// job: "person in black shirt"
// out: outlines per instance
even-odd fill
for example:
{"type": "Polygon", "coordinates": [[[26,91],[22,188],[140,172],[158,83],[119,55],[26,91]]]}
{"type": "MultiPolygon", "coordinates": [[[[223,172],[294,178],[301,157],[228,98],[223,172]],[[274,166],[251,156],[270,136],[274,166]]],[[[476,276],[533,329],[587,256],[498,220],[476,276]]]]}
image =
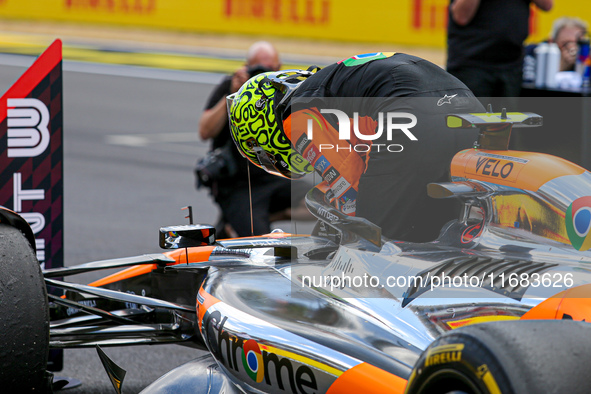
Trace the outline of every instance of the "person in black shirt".
{"type": "MultiPolygon", "coordinates": [[[[523,44],[529,33],[530,0],[451,0],[449,8],[447,43],[447,71],[465,83],[477,97],[518,97],[521,91],[523,55],[524,51],[523,44]]],[[[540,10],[548,11],[552,8],[553,0],[534,0],[532,1],[540,10]]]]}
{"type": "Polygon", "coordinates": [[[246,64],[232,75],[225,78],[214,90],[210,96],[199,123],[199,135],[204,140],[212,140],[211,150],[232,144],[230,151],[236,166],[236,173],[232,176],[213,181],[211,192],[221,211],[222,216],[218,231],[220,237],[228,236],[233,237],[265,234],[270,232],[270,222],[278,220],[289,220],[291,216],[292,190],[296,204],[302,199],[305,192],[299,184],[295,185],[283,179],[276,178],[257,167],[250,165],[234,148],[231,140],[226,105],[226,96],[237,91],[252,75],[264,71],[279,70],[281,65],[277,51],[269,42],[260,41],[253,44],[248,50],[246,64]],[[252,223],[250,215],[251,208],[250,203],[252,197],[252,223]],[[250,173],[250,190],[248,170],[250,173]]]}

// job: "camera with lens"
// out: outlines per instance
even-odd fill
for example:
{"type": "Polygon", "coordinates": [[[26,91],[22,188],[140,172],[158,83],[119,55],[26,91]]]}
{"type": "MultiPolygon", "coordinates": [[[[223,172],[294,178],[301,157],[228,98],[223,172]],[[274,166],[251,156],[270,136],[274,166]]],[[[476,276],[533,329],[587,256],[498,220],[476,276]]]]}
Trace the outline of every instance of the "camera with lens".
{"type": "Polygon", "coordinates": [[[209,153],[198,161],[195,168],[196,183],[197,189],[202,186],[211,187],[214,181],[231,177],[235,175],[237,170],[236,163],[231,150],[235,149],[230,142],[222,147],[217,148],[209,153]]]}
{"type": "Polygon", "coordinates": [[[252,78],[252,77],[262,73],[267,72],[273,71],[273,70],[269,68],[259,64],[255,65],[254,65],[247,68],[248,75],[252,78]]]}

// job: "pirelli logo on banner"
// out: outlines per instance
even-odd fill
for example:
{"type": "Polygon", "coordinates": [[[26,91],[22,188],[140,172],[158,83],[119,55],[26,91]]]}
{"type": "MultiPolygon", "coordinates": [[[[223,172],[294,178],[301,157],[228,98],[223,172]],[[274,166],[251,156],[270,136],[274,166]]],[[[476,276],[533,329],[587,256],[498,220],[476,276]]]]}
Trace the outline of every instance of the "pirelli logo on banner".
{"type": "MultiPolygon", "coordinates": [[[[446,32],[448,22],[448,9],[450,4],[450,0],[411,0],[411,21],[413,29],[418,30],[425,30],[446,32]]],[[[530,7],[529,35],[539,34],[539,25],[540,11],[534,6],[530,7]]]]}
{"type": "Polygon", "coordinates": [[[223,13],[226,18],[238,18],[247,20],[268,21],[282,23],[304,24],[309,25],[325,25],[330,22],[331,10],[331,2],[334,3],[334,0],[225,0],[223,4],[223,13]]]}
{"type": "Polygon", "coordinates": [[[62,96],[61,41],[58,40],[51,45],[6,93],[0,98],[0,141],[2,148],[0,155],[0,205],[12,210],[22,216],[29,224],[35,236],[35,246],[38,260],[44,268],[63,267],[63,205],[62,96]]]}

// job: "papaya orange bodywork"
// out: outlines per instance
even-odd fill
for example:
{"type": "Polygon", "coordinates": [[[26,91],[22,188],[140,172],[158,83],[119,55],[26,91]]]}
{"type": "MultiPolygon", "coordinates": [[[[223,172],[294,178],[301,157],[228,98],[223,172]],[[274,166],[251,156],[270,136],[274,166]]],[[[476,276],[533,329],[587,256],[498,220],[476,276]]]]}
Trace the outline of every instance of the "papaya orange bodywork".
{"type": "MultiPolygon", "coordinates": [[[[201,247],[182,249],[178,249],[163,253],[166,256],[175,260],[175,263],[169,264],[172,265],[180,264],[189,262],[193,263],[209,261],[208,260],[215,246],[205,246],[201,247]]],[[[150,273],[152,271],[157,268],[157,264],[151,264],[147,265],[144,265],[132,267],[113,274],[89,284],[91,286],[102,286],[119,281],[150,273]]]]}
{"type": "Polygon", "coordinates": [[[344,372],[330,387],[326,394],[341,394],[374,393],[404,393],[407,384],[407,380],[387,372],[368,363],[361,363],[344,372]]]}
{"type": "Polygon", "coordinates": [[[208,293],[202,288],[199,290],[199,294],[203,301],[204,302],[197,302],[197,306],[198,322],[200,332],[202,328],[202,322],[205,314],[208,309],[213,305],[219,302],[217,298],[208,293]]]}
{"type": "MultiPolygon", "coordinates": [[[[175,260],[175,263],[169,265],[173,265],[185,263],[196,263],[208,261],[212,251],[213,251],[216,246],[199,246],[201,247],[184,248],[172,250],[162,253],[166,256],[175,260]]],[[[91,283],[88,285],[97,287],[138,276],[146,274],[156,269],[157,265],[155,263],[150,265],[144,265],[128,268],[91,283]]],[[[293,234],[278,232],[254,237],[252,238],[287,238],[292,236],[293,234]]]]}
{"type": "Polygon", "coordinates": [[[451,173],[452,177],[468,178],[531,191],[538,191],[541,186],[551,180],[564,175],[581,175],[585,169],[562,158],[540,153],[515,151],[500,151],[469,149],[456,154],[451,164],[451,173]],[[482,162],[490,159],[491,163],[482,162]],[[500,171],[506,164],[505,171],[500,171]]]}
{"type": "Polygon", "coordinates": [[[546,319],[557,320],[566,319],[570,320],[591,322],[591,284],[571,288],[557,294],[540,303],[522,316],[521,319],[525,320],[546,319]]]}

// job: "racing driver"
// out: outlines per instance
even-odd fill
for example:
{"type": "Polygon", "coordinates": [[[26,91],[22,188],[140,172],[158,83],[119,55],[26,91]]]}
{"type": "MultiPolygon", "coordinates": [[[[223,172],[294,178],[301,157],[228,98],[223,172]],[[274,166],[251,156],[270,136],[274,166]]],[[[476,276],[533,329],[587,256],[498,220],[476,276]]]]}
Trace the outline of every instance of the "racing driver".
{"type": "Polygon", "coordinates": [[[453,219],[458,207],[454,201],[429,199],[426,190],[427,183],[449,181],[449,164],[454,154],[473,145],[477,137],[474,130],[447,130],[445,115],[450,113],[485,112],[480,102],[464,84],[438,66],[424,59],[401,53],[378,52],[349,58],[321,69],[311,67],[307,70],[290,70],[260,74],[247,81],[234,95],[228,96],[228,110],[230,115],[232,136],[241,154],[258,166],[275,175],[296,179],[316,170],[323,179],[322,187],[328,200],[343,213],[366,218],[382,228],[382,234],[388,238],[416,242],[427,242],[436,238],[445,222],[453,219]]]}

